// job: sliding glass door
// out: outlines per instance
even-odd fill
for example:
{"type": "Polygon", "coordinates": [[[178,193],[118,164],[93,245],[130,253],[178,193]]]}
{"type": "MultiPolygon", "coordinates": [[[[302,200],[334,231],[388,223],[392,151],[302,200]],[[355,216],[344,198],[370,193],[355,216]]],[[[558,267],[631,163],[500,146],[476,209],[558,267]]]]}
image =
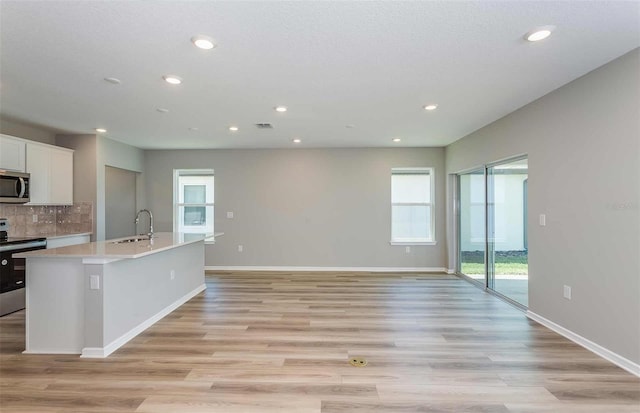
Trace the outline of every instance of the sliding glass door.
{"type": "Polygon", "coordinates": [[[459,272],[473,279],[481,282],[487,287],[524,306],[528,306],[528,256],[527,233],[527,201],[528,163],[526,158],[520,158],[458,175],[458,249],[459,253],[458,268],[459,272]]]}
{"type": "Polygon", "coordinates": [[[488,287],[518,303],[528,307],[528,272],[527,219],[526,215],[527,193],[528,165],[527,159],[521,159],[487,167],[487,217],[488,239],[487,247],[488,275],[488,287]]]}
{"type": "Polygon", "coordinates": [[[458,180],[459,218],[458,222],[459,256],[459,271],[463,274],[484,284],[486,271],[485,258],[486,239],[485,232],[485,172],[483,168],[471,172],[459,175],[458,180]]]}

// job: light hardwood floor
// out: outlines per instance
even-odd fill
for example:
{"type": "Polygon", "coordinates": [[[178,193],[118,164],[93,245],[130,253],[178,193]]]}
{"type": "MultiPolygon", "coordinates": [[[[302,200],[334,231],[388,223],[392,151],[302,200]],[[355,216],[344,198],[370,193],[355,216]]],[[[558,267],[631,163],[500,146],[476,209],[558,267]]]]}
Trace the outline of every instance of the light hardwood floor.
{"type": "Polygon", "coordinates": [[[482,412],[561,413],[584,412],[640,412],[640,380],[610,363],[532,321],[502,301],[451,275],[342,274],[338,273],[243,273],[208,274],[208,289],[131,341],[107,359],[81,359],[76,356],[24,355],[24,313],[19,312],[0,319],[0,411],[5,412],[257,412],[328,413],[351,412],[482,412]],[[349,366],[349,357],[366,357],[367,367],[349,366]]]}

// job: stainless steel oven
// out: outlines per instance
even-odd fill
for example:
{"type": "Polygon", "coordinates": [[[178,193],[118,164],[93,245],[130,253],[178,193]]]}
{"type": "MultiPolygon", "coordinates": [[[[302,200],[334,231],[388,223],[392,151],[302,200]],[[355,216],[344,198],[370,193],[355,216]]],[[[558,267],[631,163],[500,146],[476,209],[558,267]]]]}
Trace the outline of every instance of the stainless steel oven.
{"type": "Polygon", "coordinates": [[[8,238],[5,240],[0,240],[0,316],[14,312],[25,308],[25,289],[26,271],[24,258],[14,258],[13,255],[20,252],[24,252],[46,248],[46,238],[8,238]]]}
{"type": "Polygon", "coordinates": [[[26,203],[30,201],[29,191],[30,183],[30,175],[31,174],[4,170],[0,169],[0,203],[26,203]]]}

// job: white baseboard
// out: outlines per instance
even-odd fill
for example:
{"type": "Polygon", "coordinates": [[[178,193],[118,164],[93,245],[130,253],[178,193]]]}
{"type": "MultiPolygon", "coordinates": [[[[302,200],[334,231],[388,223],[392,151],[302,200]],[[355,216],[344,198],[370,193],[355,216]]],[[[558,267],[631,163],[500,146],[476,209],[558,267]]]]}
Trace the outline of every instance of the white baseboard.
{"type": "Polygon", "coordinates": [[[85,358],[104,358],[106,357],[111,353],[107,354],[105,348],[99,347],[86,347],[82,349],[82,351],[80,357],[85,358]]]}
{"type": "Polygon", "coordinates": [[[50,349],[41,349],[35,351],[29,350],[25,350],[21,353],[24,354],[76,354],[76,355],[80,353],[79,351],[70,350],[50,349]]]}
{"type": "Polygon", "coordinates": [[[587,349],[599,356],[609,361],[636,376],[640,377],[640,365],[606,348],[583,337],[537,314],[527,310],[527,317],[539,323],[561,335],[587,349]]]}
{"type": "Polygon", "coordinates": [[[447,269],[446,272],[448,274],[455,274],[456,270],[455,272],[455,269],[447,269]]]}
{"type": "Polygon", "coordinates": [[[337,271],[360,272],[398,272],[403,273],[410,272],[433,273],[446,273],[445,267],[330,267],[284,266],[205,266],[205,271],[258,271],[313,272],[333,272],[337,271]]]}
{"type": "Polygon", "coordinates": [[[86,358],[105,358],[139,334],[176,309],[198,294],[206,289],[206,285],[202,284],[193,290],[166,307],[156,314],[138,325],[104,347],[86,347],[82,349],[81,357],[86,358]]]}

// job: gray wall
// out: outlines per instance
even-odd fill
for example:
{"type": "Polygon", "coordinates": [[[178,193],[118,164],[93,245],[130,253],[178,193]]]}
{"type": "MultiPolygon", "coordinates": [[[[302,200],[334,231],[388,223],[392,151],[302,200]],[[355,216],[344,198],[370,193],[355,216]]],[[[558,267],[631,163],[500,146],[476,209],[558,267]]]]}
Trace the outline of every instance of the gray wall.
{"type": "Polygon", "coordinates": [[[96,173],[95,169],[96,161],[96,151],[97,137],[94,135],[56,135],[56,145],[74,149],[74,181],[73,196],[75,202],[91,202],[95,203],[96,193],[96,188],[95,184],[96,178],[96,173]]]}
{"type": "Polygon", "coordinates": [[[74,202],[91,202],[93,206],[93,225],[91,238],[92,242],[96,240],[96,175],[97,135],[77,135],[56,135],[56,143],[61,146],[74,149],[73,190],[73,194],[74,202]]]}
{"type": "MultiPolygon", "coordinates": [[[[144,168],[144,151],[140,149],[99,135],[97,140],[96,191],[96,240],[102,240],[106,239],[105,215],[105,199],[106,195],[105,182],[106,166],[110,166],[135,172],[142,172],[144,168]]],[[[137,197],[139,206],[144,204],[143,197],[144,179],[143,174],[137,174],[137,197]]]]}
{"type": "MultiPolygon", "coordinates": [[[[635,362],[640,363],[640,53],[638,49],[564,86],[536,101],[454,143],[446,148],[446,162],[448,174],[519,154],[529,154],[529,257],[530,269],[529,296],[530,310],[635,362]],[[573,300],[565,300],[562,294],[564,284],[572,286],[573,300]],[[538,226],[538,215],[546,214],[547,226],[538,226]]],[[[455,262],[454,245],[452,239],[448,245],[450,267],[455,262]]],[[[453,213],[448,219],[449,230],[453,232],[453,213]]],[[[452,192],[449,184],[448,204],[452,206],[452,192]]]]}
{"type": "MultiPolygon", "coordinates": [[[[97,135],[56,135],[56,144],[75,150],[74,157],[74,202],[85,201],[94,202],[94,226],[92,241],[105,239],[105,198],[106,194],[105,183],[106,166],[111,166],[135,172],[143,172],[144,158],[144,151],[138,148],[97,135]]],[[[143,189],[144,185],[144,177],[139,173],[137,179],[136,204],[141,207],[144,203],[143,189]]]]}
{"type": "Polygon", "coordinates": [[[215,172],[215,230],[226,233],[206,249],[206,266],[314,266],[337,267],[444,267],[446,261],[444,159],[444,148],[406,148],[402,149],[296,149],[262,150],[145,150],[147,207],[153,211],[157,231],[172,231],[172,182],[174,169],[189,168],[212,168],[215,172]],[[436,246],[412,246],[410,254],[405,252],[405,246],[390,246],[390,175],[392,167],[434,167],[436,183],[436,246]],[[234,212],[234,219],[226,219],[226,211],[234,212]],[[243,245],[245,252],[238,252],[238,245],[243,245]]]}
{"type": "MultiPolygon", "coordinates": [[[[112,239],[135,235],[135,229],[134,218],[136,214],[136,182],[138,173],[114,167],[106,166],[105,177],[105,239],[112,239]]],[[[140,227],[142,231],[146,231],[146,227],[141,223],[140,227]]]]}
{"type": "Polygon", "coordinates": [[[55,137],[56,133],[54,130],[41,126],[37,126],[15,119],[5,116],[0,116],[0,133],[48,144],[55,144],[55,137]]]}

